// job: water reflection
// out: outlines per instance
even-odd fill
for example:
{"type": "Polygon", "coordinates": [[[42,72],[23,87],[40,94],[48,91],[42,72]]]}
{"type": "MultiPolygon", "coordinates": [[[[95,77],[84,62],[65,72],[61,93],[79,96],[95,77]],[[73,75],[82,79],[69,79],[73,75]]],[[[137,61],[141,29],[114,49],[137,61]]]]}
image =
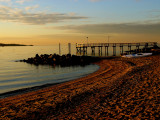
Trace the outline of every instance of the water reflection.
{"type": "MultiPolygon", "coordinates": [[[[72,80],[86,75],[95,71],[99,69],[99,66],[95,65],[89,65],[85,67],[80,66],[70,67],[66,67],[62,68],[58,66],[41,65],[37,66],[25,63],[19,62],[14,62],[17,60],[26,59],[29,57],[35,56],[35,54],[49,54],[58,53],[57,48],[59,47],[57,46],[23,46],[19,47],[0,47],[0,93],[2,93],[28,87],[37,86],[49,83],[57,83],[72,80]]],[[[74,48],[72,52],[73,54],[74,52],[74,48]]],[[[63,50],[65,51],[64,53],[68,50],[63,50]]],[[[64,46],[63,49],[65,48],[64,46]]]]}

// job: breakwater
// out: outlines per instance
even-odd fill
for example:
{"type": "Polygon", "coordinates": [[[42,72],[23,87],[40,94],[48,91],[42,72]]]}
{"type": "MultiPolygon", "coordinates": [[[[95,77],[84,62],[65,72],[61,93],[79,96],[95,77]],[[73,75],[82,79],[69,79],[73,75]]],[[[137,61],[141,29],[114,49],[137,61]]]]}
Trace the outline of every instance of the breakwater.
{"type": "Polygon", "coordinates": [[[60,56],[61,55],[55,54],[44,54],[40,55],[36,54],[35,57],[27,58],[29,59],[20,60],[20,62],[25,62],[30,64],[39,65],[44,65],[46,64],[56,66],[54,65],[59,65],[63,67],[66,66],[82,65],[82,66],[90,64],[94,62],[96,62],[100,60],[100,58],[99,57],[83,56],[79,56],[68,54],[60,56]]]}

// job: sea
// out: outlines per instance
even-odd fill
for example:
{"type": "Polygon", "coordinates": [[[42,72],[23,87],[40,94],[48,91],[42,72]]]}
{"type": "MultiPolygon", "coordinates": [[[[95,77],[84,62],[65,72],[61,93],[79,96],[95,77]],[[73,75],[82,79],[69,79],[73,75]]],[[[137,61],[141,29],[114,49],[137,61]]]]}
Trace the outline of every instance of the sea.
{"type": "MultiPolygon", "coordinates": [[[[69,53],[69,49],[68,44],[60,44],[59,48],[59,44],[55,45],[47,46],[16,46],[0,47],[0,98],[2,98],[7,97],[12,95],[24,93],[29,88],[33,88],[37,86],[40,86],[39,88],[41,88],[41,86],[59,84],[60,83],[66,82],[72,80],[83,77],[98,70],[100,68],[98,65],[92,64],[84,66],[75,66],[65,67],[46,65],[41,65],[37,66],[22,62],[15,62],[17,61],[30,58],[35,56],[37,54],[41,55],[42,54],[55,54],[53,53],[60,54],[67,54],[69,53]]],[[[75,44],[71,44],[71,53],[72,55],[76,55],[76,46],[75,44]]],[[[109,46],[109,56],[113,56],[113,48],[109,46]]],[[[116,53],[118,57],[120,54],[120,50],[117,46],[116,53]]],[[[88,47],[88,55],[91,55],[91,51],[88,47]]],[[[95,55],[98,56],[98,47],[95,55]]],[[[102,56],[105,56],[104,48],[102,56]]],[[[123,51],[128,50],[127,46],[123,51]]],[[[30,89],[28,90],[32,90],[34,89],[30,89]]]]}
{"type": "MultiPolygon", "coordinates": [[[[13,95],[14,91],[20,90],[21,91],[25,90],[25,88],[32,88],[32,87],[44,85],[49,84],[55,84],[65,82],[76,79],[82,77],[83,77],[98,70],[100,66],[94,64],[83,66],[62,67],[58,66],[45,65],[41,65],[37,66],[22,62],[15,62],[17,61],[30,58],[30,57],[34,57],[37,54],[41,55],[42,54],[55,54],[53,53],[59,54],[59,45],[54,45],[50,46],[16,46],[0,47],[0,98],[7,96],[13,95]]],[[[67,43],[63,45],[61,45],[61,54],[66,54],[69,52],[67,43]]],[[[71,45],[71,54],[76,55],[76,49],[75,45],[71,45]]],[[[21,93],[20,91],[19,94],[21,93]]]]}

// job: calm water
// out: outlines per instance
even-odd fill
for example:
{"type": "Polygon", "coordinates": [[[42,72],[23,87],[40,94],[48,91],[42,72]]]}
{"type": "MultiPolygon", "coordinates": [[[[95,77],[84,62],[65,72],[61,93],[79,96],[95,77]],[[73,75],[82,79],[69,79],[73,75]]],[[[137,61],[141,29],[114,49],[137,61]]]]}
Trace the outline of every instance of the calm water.
{"type": "MultiPolygon", "coordinates": [[[[56,67],[45,65],[36,66],[21,62],[14,62],[17,60],[27,59],[27,58],[36,56],[34,55],[37,54],[52,54],[56,53],[59,54],[59,45],[56,45],[52,46],[34,46],[4,47],[0,47],[0,94],[7,92],[16,90],[24,88],[32,87],[46,84],[50,84],[59,83],[71,80],[85,76],[98,70],[100,66],[94,65],[88,65],[84,67],[79,66],[73,67],[66,67],[60,68],[62,67],[56,67]]],[[[68,45],[61,45],[61,54],[67,54],[68,52],[68,45]]],[[[76,55],[76,49],[75,45],[72,45],[71,53],[76,55]]],[[[113,49],[111,46],[109,49],[109,55],[110,57],[113,53],[113,49]]],[[[117,46],[116,52],[117,50],[117,55],[119,55],[119,49],[117,46]]],[[[91,49],[88,49],[88,53],[91,53],[91,49]]],[[[128,50],[127,46],[124,50],[128,50]]],[[[95,51],[97,51],[96,55],[98,55],[98,50],[95,51]]],[[[103,48],[103,55],[105,53],[103,48]]],[[[1,94],[0,97],[4,97],[1,94]]]]}
{"type": "MultiPolygon", "coordinates": [[[[27,58],[36,56],[34,55],[37,54],[48,54],[59,53],[59,49],[58,45],[54,45],[56,46],[33,46],[13,47],[0,47],[0,94],[3,93],[16,90],[19,89],[31,87],[51,83],[59,83],[75,79],[80,77],[85,76],[90,73],[92,73],[98,70],[100,66],[94,65],[88,65],[84,67],[79,66],[73,67],[66,67],[60,68],[62,67],[56,67],[45,65],[36,66],[21,62],[14,62],[17,60],[27,59],[27,58]]],[[[61,45],[61,52],[62,54],[66,54],[68,53],[68,49],[67,45],[63,45],[62,47],[61,45]]],[[[75,46],[72,46],[72,54],[76,54],[75,51],[75,46]]]]}

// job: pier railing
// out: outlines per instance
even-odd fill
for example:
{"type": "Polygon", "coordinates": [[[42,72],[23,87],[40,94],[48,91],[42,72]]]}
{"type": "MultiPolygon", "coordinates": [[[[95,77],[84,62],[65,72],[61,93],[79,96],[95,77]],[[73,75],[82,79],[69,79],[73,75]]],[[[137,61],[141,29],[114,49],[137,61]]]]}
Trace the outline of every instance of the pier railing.
{"type": "Polygon", "coordinates": [[[92,43],[80,44],[76,44],[76,47],[102,47],[109,46],[107,47],[111,46],[109,47],[116,46],[118,47],[123,46],[152,46],[157,45],[157,42],[141,42],[137,43],[92,43]]]}

